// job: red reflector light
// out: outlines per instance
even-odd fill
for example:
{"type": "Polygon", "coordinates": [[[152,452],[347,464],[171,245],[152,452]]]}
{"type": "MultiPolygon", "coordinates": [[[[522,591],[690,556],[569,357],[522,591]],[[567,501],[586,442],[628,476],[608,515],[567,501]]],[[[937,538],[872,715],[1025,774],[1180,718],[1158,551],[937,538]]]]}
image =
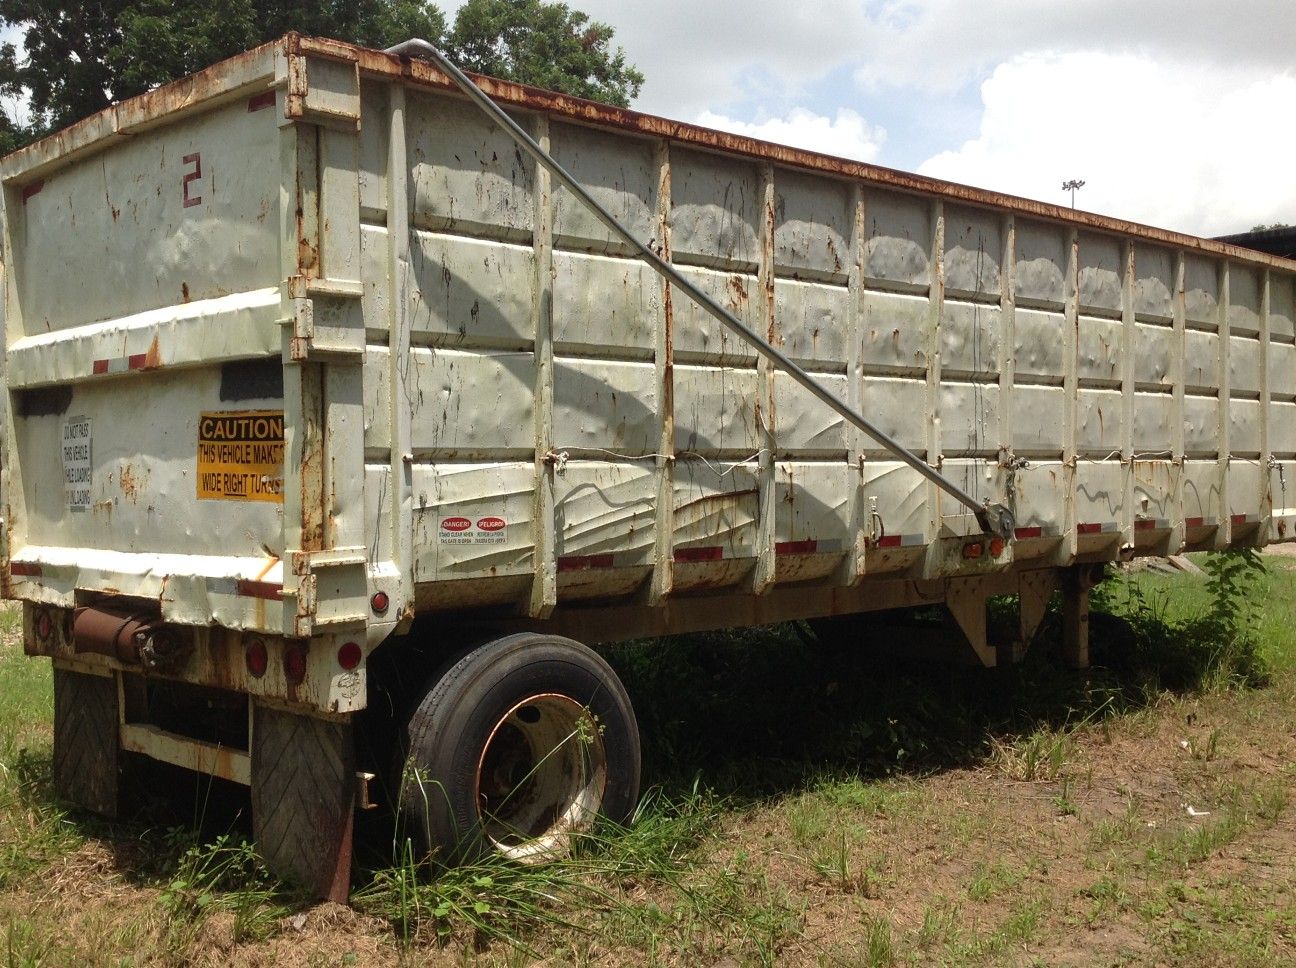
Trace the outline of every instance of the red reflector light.
{"type": "Polygon", "coordinates": [[[258,679],[264,676],[268,668],[268,648],[263,640],[256,638],[249,643],[245,650],[245,663],[249,674],[258,679]]]}
{"type": "Polygon", "coordinates": [[[984,551],[983,543],[975,542],[964,545],[962,551],[963,558],[968,559],[976,559],[981,557],[984,551]]]}
{"type": "Polygon", "coordinates": [[[362,657],[362,651],[360,646],[354,642],[349,642],[342,645],[338,650],[337,657],[339,665],[345,670],[349,671],[353,670],[360,664],[362,657]]]}
{"type": "Polygon", "coordinates": [[[1001,538],[993,538],[990,543],[990,555],[997,558],[1002,554],[1005,548],[1005,541],[1001,538]]]}
{"type": "Polygon", "coordinates": [[[285,646],[283,658],[283,666],[286,679],[292,684],[299,684],[305,679],[307,667],[306,650],[302,644],[293,642],[285,646]]]}
{"type": "Polygon", "coordinates": [[[35,618],[35,630],[39,639],[46,641],[51,637],[53,628],[52,618],[48,610],[44,609],[37,610],[35,618]]]}
{"type": "Polygon", "coordinates": [[[385,592],[379,591],[374,593],[371,599],[371,605],[372,609],[375,614],[383,614],[388,610],[390,602],[389,597],[385,592]]]}

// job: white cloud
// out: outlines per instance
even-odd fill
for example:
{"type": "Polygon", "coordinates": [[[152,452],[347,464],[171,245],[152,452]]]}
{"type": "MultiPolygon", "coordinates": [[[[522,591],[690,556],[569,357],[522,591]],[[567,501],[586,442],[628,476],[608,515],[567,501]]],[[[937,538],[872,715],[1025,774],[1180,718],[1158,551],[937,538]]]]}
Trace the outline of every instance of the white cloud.
{"type": "Polygon", "coordinates": [[[962,0],[881,0],[861,37],[855,38],[861,47],[856,79],[868,88],[910,86],[931,90],[953,90],[998,65],[1026,53],[1100,50],[1111,53],[1142,53],[1153,58],[1170,57],[1201,71],[1238,64],[1282,70],[1290,63],[1290,51],[1296,40],[1296,20],[1289,6],[1268,0],[1145,0],[1071,0],[1065,3],[1046,0],[981,0],[973,6],[962,0]]]}
{"type": "Polygon", "coordinates": [[[870,126],[858,112],[848,108],[838,108],[835,117],[826,117],[800,107],[791,110],[786,116],[769,118],[755,122],[745,122],[705,110],[696,121],[701,125],[754,138],[860,161],[875,161],[887,134],[881,128],[870,126]]]}
{"type": "MultiPolygon", "coordinates": [[[[807,103],[798,94],[836,68],[851,71],[868,91],[919,90],[949,92],[983,77],[997,65],[1026,52],[1098,49],[1114,52],[1142,50],[1173,55],[1202,69],[1240,62],[1283,69],[1296,43],[1296,18],[1286,4],[1265,0],[982,0],[824,0],[813,3],[790,3],[785,0],[747,0],[741,5],[713,0],[657,0],[653,3],[628,3],[623,0],[569,0],[569,5],[615,27],[615,40],[648,78],[637,108],[682,118],[737,102],[782,96],[784,103],[807,103]]],[[[440,4],[451,18],[463,0],[449,0],[440,4]]],[[[853,92],[843,88],[840,96],[847,101],[853,92]]]]}
{"type": "Polygon", "coordinates": [[[1087,182],[1077,197],[1077,207],[1205,236],[1245,230],[1255,224],[1291,220],[1296,213],[1296,182],[1290,176],[1290,160],[1296,153],[1296,128],[1287,122],[1296,99],[1296,77],[1276,71],[1250,68],[1199,69],[1196,65],[1129,54],[1079,53],[1021,55],[997,67],[980,89],[984,109],[979,136],[958,148],[937,154],[919,168],[924,174],[1063,204],[1062,180],[1082,177],[1087,182]]]}

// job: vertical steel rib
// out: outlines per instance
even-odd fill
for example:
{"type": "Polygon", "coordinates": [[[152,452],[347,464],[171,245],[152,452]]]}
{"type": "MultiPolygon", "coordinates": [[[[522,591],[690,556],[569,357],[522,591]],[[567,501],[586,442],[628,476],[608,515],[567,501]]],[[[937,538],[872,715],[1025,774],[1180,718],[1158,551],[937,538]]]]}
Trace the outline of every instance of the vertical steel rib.
{"type": "Polygon", "coordinates": [[[789,357],[749,328],[634,236],[462,71],[428,41],[414,39],[386,49],[385,53],[396,56],[416,56],[428,59],[445,73],[469,98],[489,116],[526,152],[597,216],[602,223],[632,246],[646,263],[761,355],[784,371],[821,402],[882,445],[885,449],[973,511],[983,529],[1009,540],[1013,538],[1013,517],[1007,506],[980,502],[840,399],[816,380],[789,357]]]}

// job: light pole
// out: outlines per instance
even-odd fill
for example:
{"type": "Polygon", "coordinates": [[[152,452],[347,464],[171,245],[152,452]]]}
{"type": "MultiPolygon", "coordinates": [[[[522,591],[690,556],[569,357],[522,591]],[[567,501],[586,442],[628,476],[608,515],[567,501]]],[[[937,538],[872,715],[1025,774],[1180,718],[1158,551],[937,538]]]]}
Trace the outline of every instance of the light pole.
{"type": "Polygon", "coordinates": [[[1064,182],[1061,187],[1063,191],[1070,191],[1071,195],[1071,207],[1075,209],[1075,196],[1076,190],[1082,188],[1086,183],[1084,180],[1075,179],[1064,182]]]}

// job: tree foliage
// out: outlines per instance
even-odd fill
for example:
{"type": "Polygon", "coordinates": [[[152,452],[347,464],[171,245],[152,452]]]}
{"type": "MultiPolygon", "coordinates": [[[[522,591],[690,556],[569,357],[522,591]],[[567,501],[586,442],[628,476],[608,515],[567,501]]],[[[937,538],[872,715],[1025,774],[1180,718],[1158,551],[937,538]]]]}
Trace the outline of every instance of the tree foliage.
{"type": "Polygon", "coordinates": [[[446,49],[461,67],[507,80],[518,81],[625,107],[637,96],[644,80],[642,73],[626,62],[624,50],[612,47],[613,28],[561,3],[541,0],[469,0],[459,12],[446,41],[446,49]]]}
{"type": "Polygon", "coordinates": [[[7,116],[0,120],[0,151],[7,151],[47,132],[66,126],[119,100],[134,96],[290,31],[336,38],[380,49],[415,36],[442,44],[459,63],[470,69],[622,105],[637,95],[643,79],[619,48],[611,48],[612,28],[562,4],[535,0],[468,0],[449,31],[442,11],[426,0],[321,0],[308,4],[284,0],[0,0],[0,25],[21,31],[25,51],[10,43],[0,47],[0,95],[14,102],[26,95],[29,115],[25,125],[7,116]]]}

